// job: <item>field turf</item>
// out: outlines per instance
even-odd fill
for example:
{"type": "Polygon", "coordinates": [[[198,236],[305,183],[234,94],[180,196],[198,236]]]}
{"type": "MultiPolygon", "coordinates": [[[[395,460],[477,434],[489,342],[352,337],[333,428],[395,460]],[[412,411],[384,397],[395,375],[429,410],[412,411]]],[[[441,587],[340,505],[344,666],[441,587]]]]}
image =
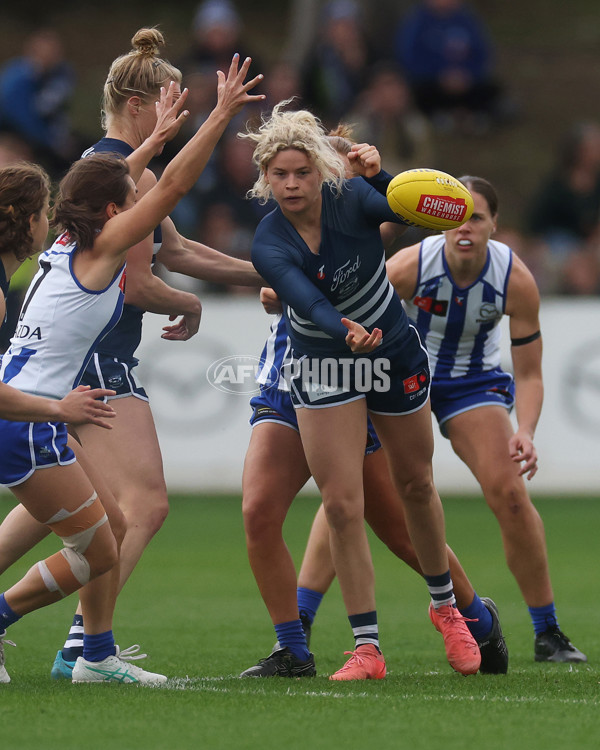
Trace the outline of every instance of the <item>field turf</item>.
{"type": "MultiPolygon", "coordinates": [[[[239,497],[174,497],[170,515],[119,600],[115,623],[116,640],[123,648],[138,642],[151,657],[141,664],[170,676],[167,686],[153,689],[121,685],[78,685],[50,680],[49,673],[56,651],[64,641],[74,606],[74,598],[27,616],[9,630],[18,648],[6,647],[11,684],[0,686],[1,747],[40,750],[152,749],[178,750],[347,748],[353,750],[464,748],[547,750],[558,748],[597,749],[600,745],[600,610],[598,578],[600,513],[599,498],[539,498],[535,501],[545,521],[560,626],[590,660],[583,666],[536,664],[533,659],[533,638],[527,610],[505,565],[496,523],[480,499],[445,498],[448,537],[479,593],[496,600],[510,651],[509,675],[462,677],[449,669],[440,636],[427,621],[428,598],[423,582],[378,542],[373,541],[381,641],[389,671],[385,681],[332,683],[326,677],[341,666],[353,641],[336,583],[323,602],[312,635],[319,677],[301,680],[239,680],[238,673],[269,653],[275,637],[246,560],[239,497]]],[[[295,502],[286,525],[286,539],[298,564],[318,500],[304,496],[295,502]]],[[[57,549],[56,540],[48,540],[3,576],[2,589],[9,587],[33,562],[57,549]]],[[[13,506],[9,499],[0,499],[0,518],[13,506]]]]}

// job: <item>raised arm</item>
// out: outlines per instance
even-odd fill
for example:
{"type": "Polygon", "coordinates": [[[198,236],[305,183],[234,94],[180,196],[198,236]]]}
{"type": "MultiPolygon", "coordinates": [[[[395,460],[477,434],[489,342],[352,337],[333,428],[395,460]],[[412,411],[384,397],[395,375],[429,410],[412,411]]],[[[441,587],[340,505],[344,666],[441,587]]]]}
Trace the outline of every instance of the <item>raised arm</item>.
{"type": "Polygon", "coordinates": [[[150,160],[161,153],[166,143],[174,138],[189,115],[189,111],[182,109],[189,91],[185,88],[176,99],[175,83],[171,81],[168,88],[161,87],[159,101],[155,103],[157,118],[155,127],[151,135],[131,154],[127,158],[130,173],[133,180],[137,184],[150,160]]]}
{"type": "Polygon", "coordinates": [[[140,199],[130,210],[119,213],[108,221],[94,244],[94,248],[109,255],[118,256],[150,234],[154,227],[162,221],[196,182],[230,120],[241,110],[246,103],[264,99],[264,95],[251,95],[247,93],[262,80],[262,74],[244,83],[251,62],[249,57],[238,68],[239,58],[236,53],[226,77],[222,71],[218,71],[217,104],[196,133],[167,166],[156,186],[140,199]]]}

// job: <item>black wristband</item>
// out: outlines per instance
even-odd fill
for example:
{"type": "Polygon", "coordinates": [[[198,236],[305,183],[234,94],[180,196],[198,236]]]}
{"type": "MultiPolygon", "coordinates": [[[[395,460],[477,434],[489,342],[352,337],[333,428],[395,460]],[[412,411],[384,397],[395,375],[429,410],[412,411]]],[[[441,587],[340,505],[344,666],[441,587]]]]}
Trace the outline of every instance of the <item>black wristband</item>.
{"type": "Polygon", "coordinates": [[[521,346],[532,342],[541,337],[541,331],[539,330],[529,336],[520,338],[511,338],[511,346],[521,346]]]}

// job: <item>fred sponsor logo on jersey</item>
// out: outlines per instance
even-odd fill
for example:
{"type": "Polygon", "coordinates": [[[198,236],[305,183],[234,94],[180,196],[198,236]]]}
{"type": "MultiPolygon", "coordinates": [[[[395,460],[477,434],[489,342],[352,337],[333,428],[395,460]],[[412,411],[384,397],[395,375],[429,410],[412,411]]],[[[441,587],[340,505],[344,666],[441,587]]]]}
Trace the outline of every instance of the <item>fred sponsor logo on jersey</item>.
{"type": "Polygon", "coordinates": [[[417,212],[440,219],[447,219],[458,222],[462,221],[466,214],[467,208],[466,202],[464,198],[456,198],[441,196],[422,194],[416,209],[417,212]]]}

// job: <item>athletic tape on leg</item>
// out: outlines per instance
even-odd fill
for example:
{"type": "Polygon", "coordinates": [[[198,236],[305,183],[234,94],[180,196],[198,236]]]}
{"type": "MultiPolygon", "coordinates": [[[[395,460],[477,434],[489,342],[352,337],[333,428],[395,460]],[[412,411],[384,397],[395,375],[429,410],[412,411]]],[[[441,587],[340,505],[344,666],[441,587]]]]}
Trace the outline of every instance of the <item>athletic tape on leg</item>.
{"type": "Polygon", "coordinates": [[[90,544],[97,529],[109,520],[95,492],[88,500],[72,512],[62,509],[46,523],[54,532],[62,538],[65,548],[45,560],[38,563],[38,568],[44,582],[49,591],[57,591],[64,597],[77,590],[90,581],[90,566],[84,555],[90,544]]]}

